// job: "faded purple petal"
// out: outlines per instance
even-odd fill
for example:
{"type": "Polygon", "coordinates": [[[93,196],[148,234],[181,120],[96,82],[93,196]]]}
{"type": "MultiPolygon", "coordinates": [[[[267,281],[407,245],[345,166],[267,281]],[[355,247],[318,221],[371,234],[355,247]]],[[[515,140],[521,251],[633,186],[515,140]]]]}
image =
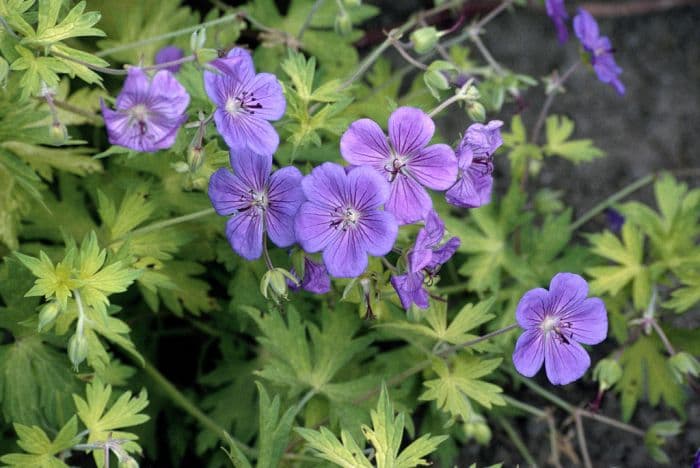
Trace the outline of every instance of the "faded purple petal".
{"type": "Polygon", "coordinates": [[[544,360],[545,350],[544,337],[540,330],[536,329],[528,329],[518,339],[512,357],[515,368],[521,374],[527,377],[533,377],[541,368],[544,360]]]}
{"type": "Polygon", "coordinates": [[[424,148],[433,136],[435,129],[434,123],[430,117],[421,109],[410,107],[400,107],[393,112],[389,118],[388,126],[389,136],[392,146],[398,155],[410,155],[424,148]]]}
{"type": "Polygon", "coordinates": [[[447,202],[456,206],[467,208],[476,208],[487,204],[490,202],[493,184],[493,177],[489,174],[481,174],[478,169],[470,168],[463,172],[459,180],[445,193],[447,202]]]}
{"type": "Polygon", "coordinates": [[[595,43],[599,36],[599,30],[597,22],[590,13],[583,9],[579,8],[577,14],[574,18],[573,23],[574,30],[576,35],[584,47],[591,50],[595,47],[595,43]]]}
{"type": "Polygon", "coordinates": [[[605,306],[602,300],[598,298],[587,298],[576,307],[561,315],[560,321],[570,324],[570,327],[566,328],[566,332],[572,334],[571,338],[577,342],[589,345],[594,345],[600,343],[606,338],[608,329],[608,321],[605,306]]]}
{"type": "Polygon", "coordinates": [[[400,174],[391,184],[391,190],[389,198],[384,206],[386,210],[394,215],[398,223],[401,225],[413,223],[423,219],[428,212],[432,207],[432,200],[424,188],[416,181],[404,175],[400,174]]]}
{"type": "Polygon", "coordinates": [[[442,144],[436,144],[419,151],[418,154],[410,159],[407,164],[410,172],[418,182],[427,187],[436,190],[445,190],[451,187],[456,181],[458,169],[457,159],[453,150],[448,145],[442,144]]]}
{"type": "MultiPolygon", "coordinates": [[[[470,152],[472,156],[492,156],[498,148],[503,144],[500,128],[503,126],[503,122],[499,120],[493,120],[485,124],[476,123],[469,126],[464,137],[461,142],[457,151],[457,155],[461,160],[462,156],[461,154],[466,148],[470,152]]],[[[469,164],[472,164],[470,159],[469,164]]]]}
{"type": "Polygon", "coordinates": [[[356,165],[366,165],[374,167],[381,171],[386,161],[390,156],[391,151],[388,145],[385,134],[379,125],[375,122],[369,119],[361,119],[352,123],[348,129],[342,136],[340,142],[340,152],[344,159],[350,163],[356,165]]]}
{"type": "Polygon", "coordinates": [[[127,77],[124,83],[122,90],[117,97],[115,103],[115,107],[119,110],[123,110],[146,102],[149,92],[150,82],[145,72],[140,67],[129,67],[127,73],[127,77]]]}
{"type": "Polygon", "coordinates": [[[545,5],[547,14],[553,22],[557,31],[558,41],[563,44],[568,40],[568,31],[566,27],[565,21],[568,17],[564,4],[564,0],[545,0],[545,5]]]}
{"type": "Polygon", "coordinates": [[[423,274],[419,272],[417,273],[410,273],[403,275],[396,275],[391,277],[391,283],[395,290],[404,309],[408,310],[414,302],[419,308],[426,309],[429,305],[429,297],[428,293],[423,286],[423,274]]]}
{"type": "MultiPolygon", "coordinates": [[[[155,64],[158,65],[175,61],[182,59],[184,56],[184,52],[181,48],[174,46],[167,46],[160,49],[156,54],[154,60],[155,64]]],[[[182,65],[177,64],[162,68],[173,73],[177,73],[182,65]]]]}
{"type": "Polygon", "coordinates": [[[226,228],[226,235],[230,244],[235,252],[247,260],[254,260],[260,257],[262,253],[262,243],[263,227],[262,218],[256,210],[251,210],[240,212],[229,219],[226,228]]]}
{"type": "Polygon", "coordinates": [[[428,269],[435,269],[440,266],[447,262],[454,254],[459,247],[461,243],[460,239],[457,237],[452,237],[440,248],[434,250],[431,261],[428,265],[428,269]]]}
{"type": "MultiPolygon", "coordinates": [[[[306,257],[304,258],[304,277],[297,286],[287,279],[287,283],[290,288],[295,291],[302,289],[315,294],[324,294],[330,291],[331,287],[330,277],[326,268],[323,264],[315,262],[306,257]]],[[[297,276],[293,267],[289,272],[296,277],[297,276]]]]}
{"type": "Polygon", "coordinates": [[[295,243],[294,220],[298,209],[305,199],[301,186],[302,175],[296,167],[289,166],[276,171],[270,176],[268,191],[268,206],[266,212],[266,229],[271,241],[279,247],[286,247],[295,243]]]}
{"type": "Polygon", "coordinates": [[[587,352],[575,341],[570,341],[566,343],[552,337],[545,338],[545,367],[547,376],[550,382],[555,385],[565,385],[574,381],[582,377],[590,365],[590,358],[587,352]]]}

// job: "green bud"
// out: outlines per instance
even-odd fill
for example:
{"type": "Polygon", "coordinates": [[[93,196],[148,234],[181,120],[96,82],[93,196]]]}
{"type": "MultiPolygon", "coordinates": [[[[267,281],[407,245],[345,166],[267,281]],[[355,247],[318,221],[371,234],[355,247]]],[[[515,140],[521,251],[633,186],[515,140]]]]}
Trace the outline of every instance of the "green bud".
{"type": "Polygon", "coordinates": [[[189,171],[190,167],[186,162],[182,161],[178,161],[178,162],[172,164],[173,169],[178,173],[185,173],[189,171]]]}
{"type": "Polygon", "coordinates": [[[481,103],[477,102],[470,102],[467,107],[467,112],[469,116],[473,121],[478,122],[485,122],[485,108],[481,103]]]}
{"type": "Polygon", "coordinates": [[[464,429],[466,437],[472,438],[482,445],[488,445],[492,437],[492,433],[490,428],[483,417],[481,415],[475,414],[469,421],[464,424],[464,429]]]}
{"type": "Polygon", "coordinates": [[[447,78],[442,71],[434,70],[427,70],[424,74],[423,78],[426,85],[434,96],[439,100],[439,90],[445,90],[449,88],[449,82],[447,78]]]}
{"type": "Polygon", "coordinates": [[[55,321],[60,312],[60,306],[56,301],[52,301],[45,305],[41,310],[39,314],[38,321],[38,331],[40,332],[46,327],[55,321]]]}
{"type": "Polygon", "coordinates": [[[287,281],[288,277],[292,281],[296,283],[298,281],[288,272],[282,268],[275,268],[266,272],[261,281],[260,288],[262,294],[266,299],[270,299],[275,301],[286,300],[288,290],[287,281]]]}
{"type": "Polygon", "coordinates": [[[9,67],[8,63],[4,58],[0,57],[0,88],[5,88],[6,85],[9,72],[9,67]]]}
{"type": "Polygon", "coordinates": [[[219,55],[216,49],[204,48],[196,49],[195,53],[197,64],[203,65],[213,60],[217,59],[219,55]]]}
{"type": "Polygon", "coordinates": [[[593,371],[593,379],[599,382],[599,389],[602,391],[606,391],[616,384],[622,376],[622,369],[619,363],[613,359],[606,358],[598,362],[593,371]]]}
{"type": "Polygon", "coordinates": [[[337,15],[335,19],[335,25],[334,25],[336,33],[345,36],[352,32],[352,21],[350,17],[345,10],[341,10],[337,15]]]}
{"type": "Polygon", "coordinates": [[[190,39],[190,47],[192,51],[198,51],[203,48],[206,41],[206,28],[200,28],[192,33],[190,39]]]}
{"type": "Polygon", "coordinates": [[[543,164],[541,160],[534,159],[530,159],[529,161],[528,159],[528,170],[531,176],[537,176],[540,172],[543,166],[543,164]]]}
{"type": "Polygon", "coordinates": [[[195,172],[203,165],[205,155],[205,151],[203,147],[199,146],[191,146],[188,151],[187,160],[188,165],[191,172],[195,172]]]}
{"type": "Polygon", "coordinates": [[[672,356],[668,361],[674,376],[679,383],[684,382],[686,375],[696,377],[700,374],[700,363],[693,356],[686,352],[679,352],[672,356]]]}
{"type": "Polygon", "coordinates": [[[66,141],[68,136],[66,127],[61,122],[55,121],[49,128],[49,135],[51,139],[53,144],[61,144],[66,141]]]}
{"type": "Polygon", "coordinates": [[[440,36],[436,28],[431,26],[432,27],[425,27],[415,30],[410,36],[411,42],[416,53],[423,54],[430,52],[436,45],[440,36]]]}
{"type": "Polygon", "coordinates": [[[70,339],[68,345],[68,354],[70,359],[73,364],[74,368],[77,370],[80,364],[87,358],[88,350],[88,344],[86,338],[81,334],[75,333],[70,339]]]}
{"type": "Polygon", "coordinates": [[[481,96],[479,90],[474,86],[470,84],[464,92],[465,96],[465,100],[470,101],[477,101],[479,100],[481,96]]]}
{"type": "Polygon", "coordinates": [[[207,188],[208,186],[208,178],[204,177],[197,177],[192,180],[192,185],[194,189],[203,190],[207,188]]]}
{"type": "Polygon", "coordinates": [[[345,7],[350,8],[355,8],[361,6],[362,2],[362,0],[343,0],[343,3],[345,7]]]}

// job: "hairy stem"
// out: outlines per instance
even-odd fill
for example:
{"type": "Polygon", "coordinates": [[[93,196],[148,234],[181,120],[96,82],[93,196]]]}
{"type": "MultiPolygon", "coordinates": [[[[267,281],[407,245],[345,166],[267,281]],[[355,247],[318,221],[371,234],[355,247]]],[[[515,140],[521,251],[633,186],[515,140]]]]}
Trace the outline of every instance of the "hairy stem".
{"type": "Polygon", "coordinates": [[[309,11],[297,35],[297,41],[301,41],[304,33],[311,23],[313,17],[319,8],[321,7],[325,0],[316,0],[309,11]]]}
{"type": "Polygon", "coordinates": [[[587,446],[584,429],[582,421],[581,414],[577,410],[574,415],[574,419],[575,423],[577,436],[580,450],[581,450],[583,460],[585,468],[592,468],[592,465],[589,452],[587,446]]]}
{"type": "Polygon", "coordinates": [[[215,213],[214,208],[209,208],[202,210],[185,215],[157,222],[141,228],[136,229],[127,234],[126,235],[114,240],[113,243],[122,240],[127,237],[141,235],[166,228],[175,225],[208,216],[215,213]]]}
{"type": "Polygon", "coordinates": [[[537,463],[520,436],[513,426],[504,418],[499,416],[495,418],[496,420],[506,433],[515,446],[518,451],[525,461],[527,467],[538,467],[537,463]]]}
{"type": "Polygon", "coordinates": [[[668,353],[672,356],[676,354],[675,350],[667,336],[661,327],[658,323],[656,319],[652,319],[651,324],[653,328],[661,340],[665,347],[668,353]]]}
{"type": "Polygon", "coordinates": [[[558,94],[559,89],[573,74],[577,70],[581,63],[578,59],[574,64],[567,69],[560,77],[556,78],[556,82],[552,83],[551,88],[548,93],[544,103],[539,113],[530,138],[531,143],[537,145],[542,129],[550,108],[553,103],[555,98],[558,94]]]}

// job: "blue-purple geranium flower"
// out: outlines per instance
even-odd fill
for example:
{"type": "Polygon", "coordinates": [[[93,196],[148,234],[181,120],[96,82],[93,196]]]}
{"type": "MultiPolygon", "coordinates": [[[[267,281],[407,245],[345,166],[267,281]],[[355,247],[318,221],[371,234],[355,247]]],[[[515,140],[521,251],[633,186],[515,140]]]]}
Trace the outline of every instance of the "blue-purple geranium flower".
{"type": "Polygon", "coordinates": [[[295,229],[297,240],[305,251],[311,253],[322,251],[322,256],[329,273],[336,277],[356,277],[363,273],[368,264],[368,255],[379,256],[386,255],[392,248],[397,236],[398,228],[396,221],[392,214],[380,209],[389,196],[389,185],[375,170],[365,167],[358,167],[347,172],[342,166],[332,163],[325,163],[313,169],[302,181],[302,187],[307,200],[300,208],[295,220],[295,229]]]}
{"type": "Polygon", "coordinates": [[[424,286],[424,280],[426,275],[430,282],[438,274],[440,267],[452,257],[460,244],[460,238],[452,237],[444,244],[439,246],[446,230],[444,224],[435,211],[431,210],[427,215],[425,225],[419,232],[414,246],[407,256],[407,274],[392,276],[391,282],[398,295],[402,305],[405,309],[409,309],[413,302],[420,308],[427,308],[429,304],[429,295],[424,286]]]}
{"type": "Polygon", "coordinates": [[[141,152],[152,152],[170,147],[174,143],[178,130],[187,120],[186,111],[190,98],[183,86],[175,79],[171,72],[164,70],[157,72],[151,81],[142,69],[135,67],[130,68],[122,90],[116,98],[115,111],[109,108],[101,101],[102,112],[110,143],[141,152]]]}
{"type": "MultiPolygon", "coordinates": [[[[302,289],[309,292],[317,294],[324,294],[330,291],[331,286],[330,277],[326,268],[323,264],[314,261],[307,257],[304,257],[304,274],[298,285],[287,279],[287,283],[290,288],[295,291],[302,289]]],[[[290,272],[293,275],[298,279],[298,275],[293,267],[290,272]]]]}
{"type": "Polygon", "coordinates": [[[559,273],[551,279],[549,290],[538,288],[528,291],[521,299],[516,309],[516,321],[526,331],[518,338],[513,355],[513,362],[518,372],[527,377],[532,377],[538,372],[544,363],[547,377],[552,384],[563,385],[579,379],[590,366],[590,357],[581,344],[593,345],[601,342],[607,337],[608,321],[604,302],[598,298],[588,298],[588,285],[581,276],[570,273],[559,273]]]}
{"type": "Polygon", "coordinates": [[[619,79],[622,69],[617,65],[613,56],[613,50],[609,38],[605,36],[600,36],[598,24],[591,14],[583,9],[579,9],[577,14],[573,21],[574,30],[583,47],[589,54],[592,66],[601,82],[608,84],[614,87],[618,94],[623,95],[625,91],[625,87],[619,79]]]}
{"type": "Polygon", "coordinates": [[[432,207],[432,200],[424,187],[436,190],[446,190],[454,183],[457,173],[457,162],[454,152],[448,145],[438,144],[427,146],[435,131],[435,127],[431,118],[419,108],[401,107],[391,114],[388,124],[388,139],[379,125],[370,119],[361,119],[354,122],[343,135],[340,142],[340,151],[345,160],[355,165],[372,167],[390,182],[390,194],[385,206],[386,211],[391,212],[400,224],[409,224],[423,219],[432,207]]]}
{"type": "Polygon", "coordinates": [[[217,71],[204,71],[204,84],[207,94],[217,107],[214,118],[217,129],[233,152],[247,149],[259,154],[274,154],[279,144],[279,136],[270,122],[280,119],[284,114],[286,106],[281,85],[274,74],[266,73],[256,74],[252,58],[248,52],[240,48],[233,48],[226,57],[209,62],[217,71]]]}
{"type": "Polygon", "coordinates": [[[550,17],[554,24],[556,29],[559,42],[563,44],[568,40],[568,31],[565,22],[568,17],[564,4],[564,0],[545,0],[545,6],[547,14],[550,17]]]}
{"type": "Polygon", "coordinates": [[[503,143],[500,131],[503,122],[495,120],[485,125],[476,123],[471,125],[467,130],[456,151],[460,171],[457,182],[446,191],[446,199],[449,203],[460,207],[473,208],[490,203],[493,181],[493,154],[503,143]]]}
{"type": "MultiPolygon", "coordinates": [[[[184,58],[184,52],[181,48],[174,46],[167,46],[160,49],[156,54],[154,60],[155,64],[159,65],[180,60],[180,59],[184,58]]],[[[181,67],[181,64],[175,64],[162,68],[173,73],[177,73],[181,67]]]]}
{"type": "Polygon", "coordinates": [[[255,154],[249,151],[241,151],[231,155],[230,160],[234,173],[224,168],[219,169],[211,176],[209,184],[209,196],[217,213],[224,216],[231,216],[226,227],[226,235],[234,251],[246,259],[251,260],[259,258],[262,252],[263,233],[278,247],[288,247],[295,242],[294,227],[294,218],[304,198],[301,188],[302,175],[298,169],[290,166],[277,170],[271,174],[272,156],[255,154]]]}

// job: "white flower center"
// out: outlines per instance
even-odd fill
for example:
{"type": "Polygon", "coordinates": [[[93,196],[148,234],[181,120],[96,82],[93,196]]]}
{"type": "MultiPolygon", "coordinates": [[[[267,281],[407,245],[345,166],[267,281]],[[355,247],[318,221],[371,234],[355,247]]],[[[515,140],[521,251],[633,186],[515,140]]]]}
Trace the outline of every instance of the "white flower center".
{"type": "Polygon", "coordinates": [[[549,316],[547,316],[542,322],[540,326],[540,327],[545,333],[546,334],[553,330],[557,328],[557,326],[559,323],[559,319],[555,317],[549,316]]]}
{"type": "Polygon", "coordinates": [[[361,215],[359,211],[351,207],[343,208],[336,208],[334,212],[330,214],[332,217],[331,226],[345,231],[356,226],[360,219],[361,215]]]}
{"type": "Polygon", "coordinates": [[[226,102],[225,107],[226,112],[232,116],[237,115],[241,111],[242,107],[242,102],[238,99],[234,97],[229,97],[226,102]]]}
{"type": "Polygon", "coordinates": [[[266,191],[260,192],[251,192],[252,205],[264,210],[268,207],[269,201],[266,191]]]}
{"type": "Polygon", "coordinates": [[[129,109],[129,113],[131,117],[139,122],[144,122],[148,116],[149,112],[148,108],[143,104],[138,104],[129,109]]]}

